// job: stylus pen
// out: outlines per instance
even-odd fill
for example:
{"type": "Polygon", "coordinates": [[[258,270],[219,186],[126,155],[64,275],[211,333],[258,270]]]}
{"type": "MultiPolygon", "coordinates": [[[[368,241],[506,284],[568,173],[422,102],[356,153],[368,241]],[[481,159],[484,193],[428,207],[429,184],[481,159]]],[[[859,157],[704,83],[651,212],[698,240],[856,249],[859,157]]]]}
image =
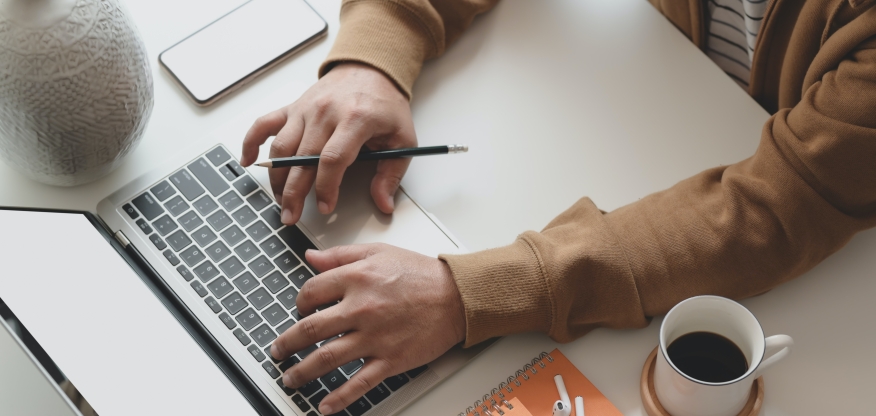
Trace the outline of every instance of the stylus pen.
{"type": "MultiPolygon", "coordinates": [[[[364,151],[360,152],[355,161],[359,161],[378,160],[419,156],[459,153],[468,152],[468,145],[453,144],[451,145],[409,148],[374,151],[364,151]]],[[[313,166],[318,165],[320,159],[320,155],[310,155],[306,156],[297,156],[272,159],[268,161],[255,164],[257,166],[272,168],[299,166],[313,166]]]]}

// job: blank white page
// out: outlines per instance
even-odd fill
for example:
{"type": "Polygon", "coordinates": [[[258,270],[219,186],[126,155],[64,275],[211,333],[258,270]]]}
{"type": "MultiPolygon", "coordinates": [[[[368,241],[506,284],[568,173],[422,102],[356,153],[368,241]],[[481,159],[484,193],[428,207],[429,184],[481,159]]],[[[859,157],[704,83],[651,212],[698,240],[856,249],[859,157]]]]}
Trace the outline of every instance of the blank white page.
{"type": "Polygon", "coordinates": [[[0,296],[83,395],[101,416],[126,415],[256,415],[253,408],[127,264],[93,226],[84,215],[0,210],[0,296]]]}

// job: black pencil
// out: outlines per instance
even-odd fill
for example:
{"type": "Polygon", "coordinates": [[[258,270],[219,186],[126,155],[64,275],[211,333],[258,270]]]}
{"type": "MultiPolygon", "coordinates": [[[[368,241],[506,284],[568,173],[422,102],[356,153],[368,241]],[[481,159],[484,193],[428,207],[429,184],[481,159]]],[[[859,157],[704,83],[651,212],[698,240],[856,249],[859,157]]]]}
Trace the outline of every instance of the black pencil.
{"type": "MultiPolygon", "coordinates": [[[[385,150],[375,151],[361,151],[355,160],[356,161],[379,160],[386,159],[445,154],[460,153],[468,152],[468,145],[452,145],[410,148],[385,150]]],[[[314,166],[319,164],[320,155],[310,155],[308,156],[299,156],[271,159],[266,162],[256,163],[255,166],[273,168],[299,166],[314,166]]]]}

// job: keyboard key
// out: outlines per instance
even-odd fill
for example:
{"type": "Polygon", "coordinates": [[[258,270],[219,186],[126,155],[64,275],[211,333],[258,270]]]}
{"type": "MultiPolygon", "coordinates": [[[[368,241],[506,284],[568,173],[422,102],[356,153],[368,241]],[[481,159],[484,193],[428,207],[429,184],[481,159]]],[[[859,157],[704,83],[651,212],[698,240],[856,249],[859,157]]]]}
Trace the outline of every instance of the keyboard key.
{"type": "Polygon", "coordinates": [[[266,358],[265,356],[259,349],[255,344],[252,344],[247,347],[248,352],[255,358],[257,362],[262,362],[266,358]]]}
{"type": "Polygon", "coordinates": [[[264,276],[274,268],[272,263],[268,259],[263,256],[259,256],[258,258],[249,263],[249,267],[258,278],[262,278],[264,276]]]}
{"type": "Polygon", "coordinates": [[[275,231],[283,226],[281,219],[280,208],[276,205],[272,205],[271,207],[261,213],[261,216],[275,231]]]}
{"type": "Polygon", "coordinates": [[[300,264],[300,262],[290,251],[286,251],[275,259],[274,258],[274,262],[280,269],[283,273],[288,273],[300,264]]]}
{"type": "Polygon", "coordinates": [[[236,179],[237,175],[233,172],[231,170],[227,165],[224,165],[220,167],[219,166],[218,170],[221,175],[228,181],[230,182],[236,179]]]}
{"type": "Polygon", "coordinates": [[[208,284],[208,288],[216,297],[221,299],[226,295],[232,290],[232,285],[228,282],[226,278],[221,276],[212,282],[208,284]]]}
{"type": "Polygon", "coordinates": [[[257,189],[258,189],[257,183],[253,180],[251,176],[247,175],[242,175],[237,181],[233,183],[234,186],[241,195],[246,196],[257,189]]]}
{"type": "Polygon", "coordinates": [[[371,409],[371,405],[364,397],[360,397],[348,406],[346,409],[352,416],[361,416],[369,410],[371,409]]]}
{"type": "Polygon", "coordinates": [[[325,390],[320,390],[308,399],[309,403],[315,408],[318,409],[322,399],[328,395],[328,392],[325,390]]]}
{"type": "Polygon", "coordinates": [[[295,394],[295,390],[287,387],[285,385],[283,382],[282,378],[278,378],[276,381],[277,384],[285,394],[290,396],[294,394],[295,394]]]}
{"type": "Polygon", "coordinates": [[[165,207],[174,217],[178,216],[190,208],[189,204],[183,200],[183,198],[179,196],[175,196],[167,202],[165,203],[165,207]]]}
{"type": "Polygon", "coordinates": [[[242,226],[246,226],[251,223],[257,219],[257,215],[248,207],[244,206],[232,214],[236,222],[242,226]]]}
{"type": "Polygon", "coordinates": [[[205,297],[205,302],[211,309],[214,313],[218,313],[222,311],[222,308],[218,301],[217,301],[212,297],[207,297],[206,299],[205,297]]]}
{"type": "Polygon", "coordinates": [[[250,292],[259,286],[259,282],[251,273],[247,272],[242,275],[233,281],[234,284],[244,295],[250,292]]]}
{"type": "Polygon", "coordinates": [[[385,399],[390,396],[391,392],[386,386],[381,383],[376,386],[368,392],[365,395],[369,401],[375,405],[379,404],[381,402],[385,399]]]}
{"type": "Polygon", "coordinates": [[[245,238],[245,234],[235,224],[219,234],[232,248],[245,238]]]}
{"type": "Polygon", "coordinates": [[[153,232],[152,228],[148,225],[148,223],[141,218],[142,219],[140,219],[136,221],[136,225],[147,235],[152,233],[153,232]]]}
{"type": "Polygon", "coordinates": [[[231,219],[230,219],[226,213],[222,211],[218,211],[212,215],[207,218],[207,222],[215,231],[220,231],[232,223],[231,219]]]}
{"type": "Polygon", "coordinates": [[[192,201],[204,193],[204,189],[197,182],[186,169],[183,169],[178,172],[170,176],[170,181],[185,197],[188,201],[192,201]]]}
{"type": "Polygon", "coordinates": [[[207,226],[203,226],[191,235],[199,246],[204,247],[213,241],[217,238],[216,234],[211,231],[207,226]]]}
{"type": "Polygon", "coordinates": [[[198,264],[206,258],[202,251],[196,246],[192,245],[186,249],[179,254],[188,266],[192,267],[198,264]]]}
{"type": "Polygon", "coordinates": [[[230,314],[234,315],[247,306],[248,304],[239,293],[235,292],[230,295],[221,301],[222,304],[230,314]]]}
{"type": "Polygon", "coordinates": [[[270,377],[274,379],[278,379],[281,375],[281,374],[271,362],[272,361],[264,361],[262,364],[262,368],[267,372],[270,377]]]}
{"type": "Polygon", "coordinates": [[[275,303],[263,311],[262,310],[262,315],[268,322],[271,326],[275,326],[281,322],[287,319],[289,315],[279,304],[275,303]]]}
{"type": "Polygon", "coordinates": [[[232,211],[242,205],[243,201],[237,193],[233,191],[229,191],[218,199],[219,204],[227,211],[232,211]]]}
{"type": "Polygon", "coordinates": [[[158,201],[164,201],[174,194],[176,193],[175,189],[165,180],[154,186],[150,190],[154,195],[158,201]]]}
{"type": "Polygon", "coordinates": [[[135,219],[139,217],[139,213],[129,204],[125,204],[121,207],[131,219],[135,219]]]}
{"type": "Polygon", "coordinates": [[[293,310],[289,313],[296,322],[301,320],[302,318],[299,311],[296,309],[293,310]]]}
{"type": "Polygon", "coordinates": [[[249,330],[251,329],[263,321],[262,317],[258,314],[251,308],[249,308],[237,315],[236,319],[245,330],[249,330]]]}
{"type": "Polygon", "coordinates": [[[304,283],[308,280],[313,277],[312,273],[304,267],[300,267],[293,272],[288,276],[292,281],[299,289],[303,287],[304,283]]]}
{"type": "Polygon", "coordinates": [[[248,346],[251,341],[249,337],[245,332],[238,328],[233,331],[234,335],[243,346],[248,346]]]}
{"type": "MultiPolygon", "coordinates": [[[[310,411],[304,416],[321,416],[315,411],[310,411]]],[[[339,415],[342,416],[349,416],[347,415],[339,415]]],[[[334,416],[333,414],[332,416],[334,416]]]]}
{"type": "Polygon", "coordinates": [[[298,390],[304,397],[308,397],[321,390],[322,386],[321,382],[317,379],[309,382],[299,388],[298,390]]]}
{"type": "Polygon", "coordinates": [[[263,281],[264,285],[270,290],[272,294],[275,294],[281,290],[289,285],[289,281],[280,273],[275,271],[266,277],[263,281]]]}
{"type": "Polygon", "coordinates": [[[345,374],[352,376],[355,372],[363,366],[363,360],[357,359],[341,366],[341,368],[345,374]]]}
{"type": "Polygon", "coordinates": [[[336,369],[319,378],[324,385],[330,391],[334,391],[346,382],[347,378],[339,371],[336,369]]]}
{"type": "Polygon", "coordinates": [[[409,378],[404,374],[397,374],[399,375],[392,376],[384,380],[384,382],[392,391],[396,391],[409,382],[409,378]]]}
{"type": "Polygon", "coordinates": [[[150,221],[162,214],[164,210],[158,202],[148,193],[144,193],[136,198],[132,201],[136,207],[144,216],[146,220],[150,221]]]}
{"type": "Polygon", "coordinates": [[[226,327],[230,330],[236,327],[236,323],[233,318],[226,313],[223,313],[219,315],[220,319],[226,327]]]}
{"type": "Polygon", "coordinates": [[[176,266],[180,263],[180,259],[170,250],[166,250],[162,253],[164,256],[172,266],[176,266]]]}
{"type": "Polygon", "coordinates": [[[246,297],[252,305],[258,310],[262,309],[275,300],[262,286],[255,291],[251,294],[246,297]]]}
{"type": "Polygon", "coordinates": [[[153,222],[152,225],[160,235],[165,236],[179,227],[169,216],[165,215],[153,222]]]}
{"type": "Polygon", "coordinates": [[[158,250],[164,250],[167,246],[167,245],[161,238],[158,234],[153,234],[149,236],[149,238],[158,250]]]}
{"type": "Polygon", "coordinates": [[[207,216],[214,211],[219,208],[218,204],[209,196],[205,195],[193,203],[196,210],[203,216],[207,216]]]}
{"type": "Polygon", "coordinates": [[[188,232],[190,232],[202,224],[203,224],[203,220],[192,210],[190,210],[178,218],[178,221],[183,228],[188,232]]]}
{"type": "Polygon", "coordinates": [[[244,169],[237,161],[233,160],[226,165],[239,177],[247,172],[244,169]]]}
{"type": "Polygon", "coordinates": [[[207,291],[200,282],[196,281],[191,282],[191,286],[199,296],[203,298],[203,297],[207,296],[208,292],[207,291]]]}
{"type": "Polygon", "coordinates": [[[220,273],[210,261],[206,261],[193,269],[195,273],[202,282],[208,282],[220,273]]]}
{"type": "Polygon", "coordinates": [[[283,305],[286,309],[290,309],[296,305],[297,296],[299,291],[294,287],[290,287],[278,295],[278,299],[283,305]]]}
{"type": "Polygon", "coordinates": [[[173,249],[174,251],[178,252],[192,243],[192,240],[181,230],[180,230],[173,233],[167,237],[167,241],[173,249]]]}
{"type": "Polygon", "coordinates": [[[213,168],[202,158],[200,158],[189,165],[188,168],[215,198],[230,188],[227,182],[223,180],[213,168]]]}
{"type": "Polygon", "coordinates": [[[313,352],[317,350],[317,346],[315,344],[310,346],[309,346],[302,350],[296,353],[302,360],[312,353],[313,352]]]}
{"type": "Polygon", "coordinates": [[[294,253],[301,259],[305,259],[305,252],[309,249],[317,250],[317,249],[302,231],[296,226],[288,226],[278,232],[279,236],[294,253]]]}
{"type": "Polygon", "coordinates": [[[287,370],[296,364],[300,362],[299,358],[297,356],[293,355],[279,365],[280,371],[285,373],[286,369],[287,370]]]}
{"type": "Polygon", "coordinates": [[[221,241],[218,241],[212,245],[204,250],[210,257],[214,262],[219,262],[221,261],[231,254],[231,250],[221,241]]]}
{"type": "Polygon", "coordinates": [[[259,242],[269,236],[271,232],[268,228],[263,221],[258,221],[246,229],[247,234],[256,242],[259,242]]]}
{"type": "Polygon", "coordinates": [[[260,246],[265,253],[271,258],[275,257],[278,254],[285,249],[285,245],[281,242],[279,238],[275,236],[271,236],[271,237],[260,244],[260,246]]]}
{"type": "Polygon", "coordinates": [[[276,328],[278,334],[282,334],[283,333],[290,328],[296,323],[293,319],[288,319],[288,320],[276,328]]]}
{"type": "Polygon", "coordinates": [[[251,338],[261,347],[263,347],[273,341],[277,336],[275,332],[266,324],[263,324],[254,331],[250,333],[251,338]]]}
{"type": "Polygon", "coordinates": [[[245,266],[236,257],[232,257],[219,264],[219,268],[224,272],[228,278],[233,278],[245,270],[245,266]]]}
{"type": "Polygon", "coordinates": [[[245,262],[247,262],[257,255],[259,251],[255,244],[250,241],[245,242],[234,249],[235,253],[245,262]]]}
{"type": "Polygon", "coordinates": [[[311,408],[309,404],[305,398],[300,395],[295,394],[297,395],[292,396],[292,401],[294,402],[301,412],[305,412],[309,410],[311,408]]]}
{"type": "Polygon", "coordinates": [[[424,365],[411,370],[410,370],[406,373],[411,379],[415,378],[424,372],[428,369],[428,365],[424,365]]]}
{"type": "Polygon", "coordinates": [[[259,191],[252,195],[247,198],[247,202],[257,211],[260,211],[267,206],[273,202],[273,199],[268,196],[264,191],[259,190],[259,191]]]}
{"type": "Polygon", "coordinates": [[[222,146],[218,146],[205,154],[206,158],[214,165],[212,166],[218,166],[226,162],[231,157],[227,152],[222,146]]]}
{"type": "Polygon", "coordinates": [[[187,282],[192,280],[194,276],[192,274],[185,266],[181,265],[177,267],[177,269],[178,273],[183,277],[186,282],[187,280],[187,282]]]}

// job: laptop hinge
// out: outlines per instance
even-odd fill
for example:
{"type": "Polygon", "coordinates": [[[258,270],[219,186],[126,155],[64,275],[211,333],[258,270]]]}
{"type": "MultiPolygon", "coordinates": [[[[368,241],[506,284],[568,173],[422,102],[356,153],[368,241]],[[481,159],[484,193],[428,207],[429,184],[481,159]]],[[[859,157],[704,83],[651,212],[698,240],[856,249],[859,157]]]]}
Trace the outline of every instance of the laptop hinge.
{"type": "Polygon", "coordinates": [[[122,248],[127,248],[130,244],[130,242],[121,230],[119,230],[113,234],[114,238],[124,247],[122,248]]]}

